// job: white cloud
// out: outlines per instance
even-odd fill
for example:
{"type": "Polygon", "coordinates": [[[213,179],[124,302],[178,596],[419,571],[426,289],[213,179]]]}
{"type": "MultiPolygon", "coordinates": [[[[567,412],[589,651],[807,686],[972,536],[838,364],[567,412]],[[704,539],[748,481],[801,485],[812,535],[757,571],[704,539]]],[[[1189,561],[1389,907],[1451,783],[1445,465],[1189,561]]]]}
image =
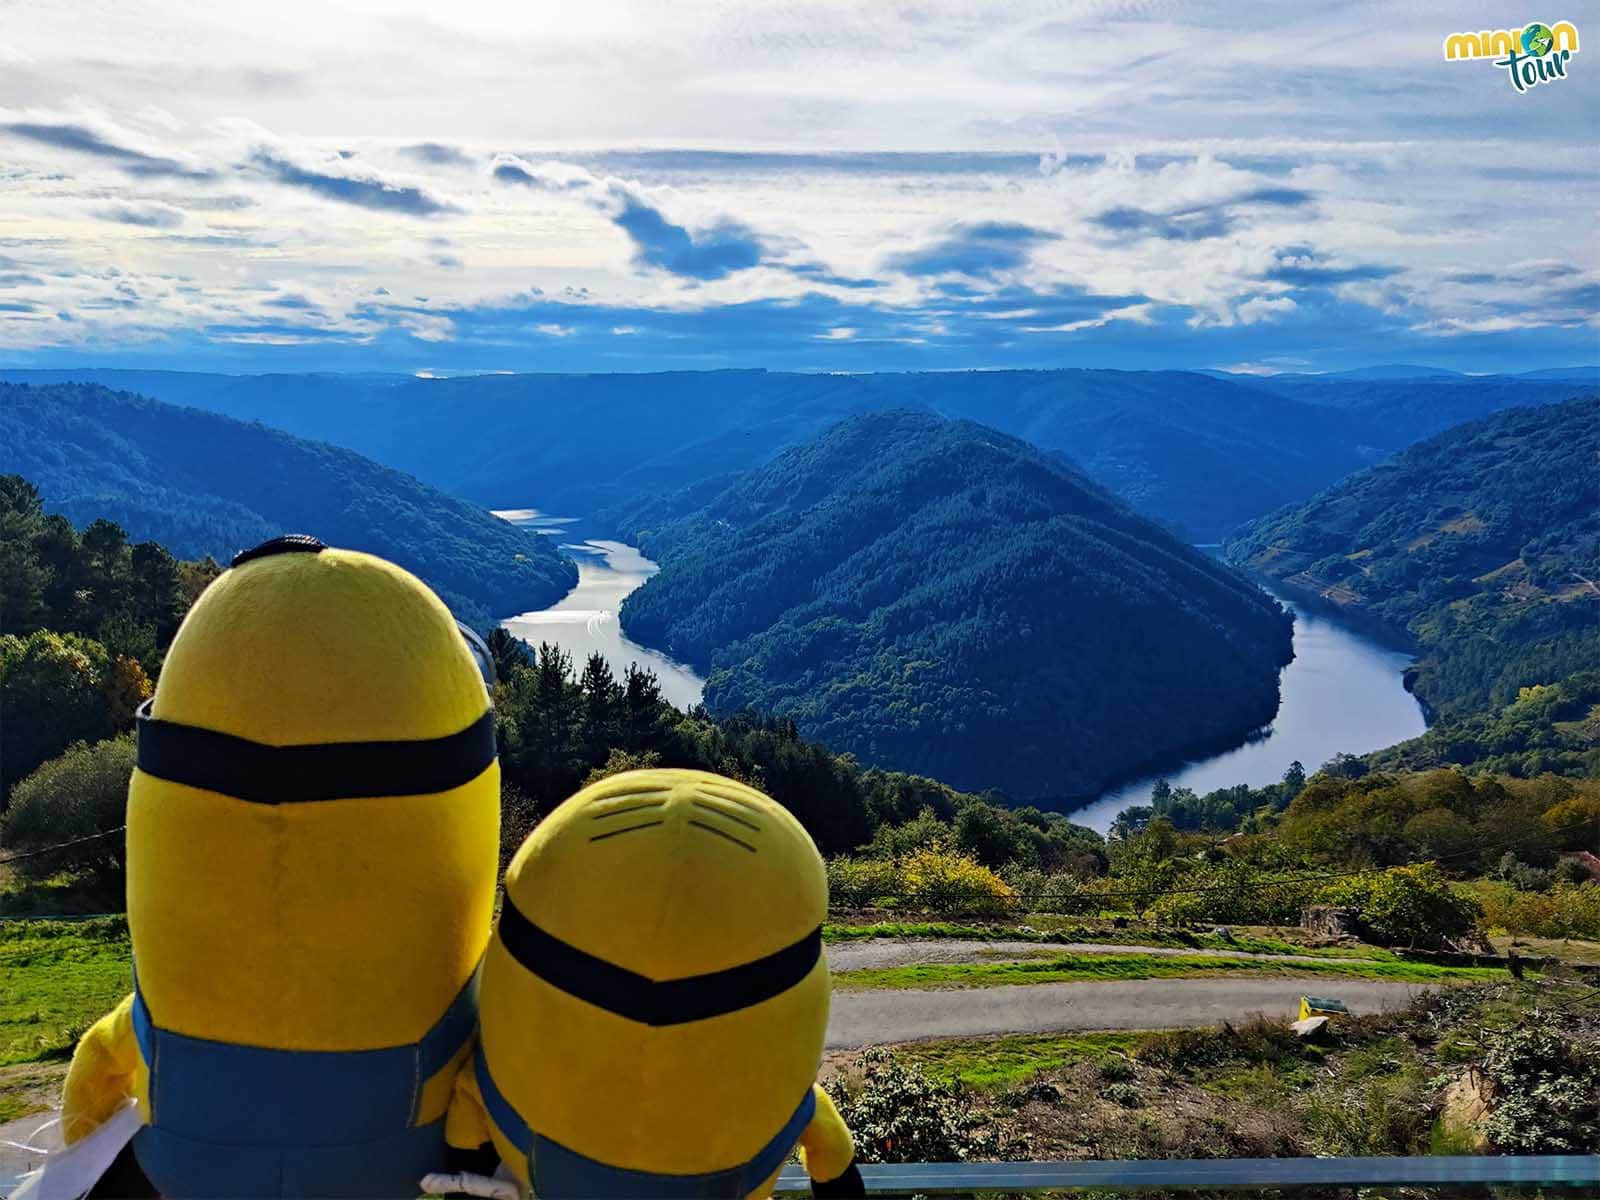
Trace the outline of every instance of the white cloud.
{"type": "MultiPolygon", "coordinates": [[[[1270,278],[1284,256],[1392,273],[1330,284],[1320,298],[1365,307],[1401,328],[1438,338],[1576,325],[1593,316],[1568,281],[1512,278],[1531,245],[1552,262],[1594,268],[1592,182],[1579,150],[1593,140],[1600,75],[1586,71],[1521,102],[1487,69],[1441,61],[1439,38],[1468,15],[1427,2],[1385,14],[1378,38],[1369,11],[1246,0],[1225,13],[1167,2],[967,5],[941,0],[906,8],[849,0],[729,9],[714,0],[625,0],[582,10],[470,0],[283,0],[185,10],[153,0],[132,0],[101,11],[91,40],[71,6],[40,6],[4,32],[0,96],[28,101],[1,111],[0,253],[22,265],[0,269],[0,346],[121,344],[215,326],[231,339],[281,339],[291,312],[265,303],[290,290],[316,297],[330,337],[373,338],[392,327],[415,339],[448,341],[463,333],[443,312],[533,295],[617,310],[605,328],[634,347],[659,331],[636,316],[726,306],[837,304],[805,338],[852,354],[881,334],[879,313],[903,313],[903,329],[936,342],[979,320],[999,337],[1136,327],[1170,319],[1271,337],[1316,319],[1300,284],[1270,278]],[[970,278],[971,295],[957,298],[935,279],[886,268],[886,252],[977,221],[1047,230],[1002,278],[970,278]],[[617,231],[629,204],[645,207],[706,255],[676,274],[617,231]],[[1055,293],[1110,298],[1103,306],[1049,311],[1055,293]],[[490,172],[512,163],[540,187],[505,187],[490,172]],[[414,313],[396,299],[422,288],[440,313],[414,313]],[[724,242],[698,243],[720,226],[737,228],[724,242]],[[419,240],[445,229],[448,248],[419,240]]],[[[560,314],[531,328],[570,343],[580,331],[560,314]]]]}
{"type": "Polygon", "coordinates": [[[1295,311],[1298,306],[1292,298],[1287,296],[1272,298],[1256,296],[1249,299],[1237,307],[1236,314],[1239,322],[1246,325],[1273,320],[1280,316],[1295,311]]]}

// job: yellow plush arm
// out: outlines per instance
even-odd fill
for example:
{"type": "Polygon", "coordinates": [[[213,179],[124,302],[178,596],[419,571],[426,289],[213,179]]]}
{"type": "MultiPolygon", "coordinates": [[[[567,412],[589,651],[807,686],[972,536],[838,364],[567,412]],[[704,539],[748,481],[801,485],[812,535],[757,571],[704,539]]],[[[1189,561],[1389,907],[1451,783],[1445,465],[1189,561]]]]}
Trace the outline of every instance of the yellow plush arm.
{"type": "Polygon", "coordinates": [[[492,1141],[491,1126],[478,1088],[471,1058],[456,1075],[452,1097],[446,1116],[445,1131],[447,1146],[463,1150],[474,1150],[492,1141]]]}
{"type": "Polygon", "coordinates": [[[107,1119],[127,1098],[136,1094],[139,1053],[132,1023],[132,994],[83,1034],[74,1052],[64,1086],[61,1124],[65,1142],[70,1145],[92,1132],[107,1119]]]}
{"type": "Polygon", "coordinates": [[[815,1181],[827,1183],[838,1180],[850,1170],[854,1160],[853,1138],[831,1099],[821,1087],[813,1085],[816,1102],[815,1114],[801,1136],[800,1145],[802,1160],[808,1174],[815,1181]]]}

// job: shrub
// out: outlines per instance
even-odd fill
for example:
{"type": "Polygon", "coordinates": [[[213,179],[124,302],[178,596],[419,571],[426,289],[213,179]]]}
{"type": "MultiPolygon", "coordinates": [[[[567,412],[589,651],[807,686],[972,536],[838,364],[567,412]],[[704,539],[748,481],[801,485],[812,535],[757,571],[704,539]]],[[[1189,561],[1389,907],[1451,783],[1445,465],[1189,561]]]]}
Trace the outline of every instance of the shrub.
{"type": "Polygon", "coordinates": [[[1474,893],[1481,899],[1484,925],[1490,928],[1500,928],[1515,936],[1600,939],[1600,885],[1592,882],[1577,885],[1558,881],[1545,892],[1521,892],[1506,884],[1477,886],[1474,893]]]}
{"type": "Polygon", "coordinates": [[[1015,909],[1020,912],[1076,915],[1100,913],[1106,903],[1104,880],[1083,878],[1064,872],[1048,872],[1036,867],[1013,866],[1000,870],[1000,877],[1016,895],[1015,909]]]}
{"type": "Polygon", "coordinates": [[[1434,1113],[1425,1080],[1416,1069],[1402,1069],[1360,1080],[1353,1088],[1316,1093],[1304,1106],[1306,1127],[1322,1153],[1358,1157],[1424,1154],[1430,1147],[1434,1113]]]}
{"type": "Polygon", "coordinates": [[[1027,1141],[1009,1137],[975,1109],[965,1090],[955,1082],[939,1082],[882,1048],[863,1052],[851,1073],[858,1079],[838,1078],[824,1085],[855,1139],[857,1160],[866,1163],[881,1163],[1017,1159],[1027,1157],[1027,1141]]]}
{"type": "Polygon", "coordinates": [[[1493,1143],[1502,1150],[1519,1153],[1586,1153],[1600,1148],[1597,1121],[1600,1117],[1600,1052],[1590,1043],[1581,1044],[1548,1023],[1533,1027],[1521,1027],[1489,1036],[1483,1070],[1498,1088],[1485,1131],[1493,1143]]]}
{"type": "Polygon", "coordinates": [[[1587,866],[1581,861],[1569,857],[1558,862],[1552,872],[1552,878],[1554,882],[1576,885],[1580,885],[1590,882],[1593,878],[1587,866]]]}
{"type": "Polygon", "coordinates": [[[894,863],[888,859],[840,856],[827,860],[826,866],[830,906],[842,908],[868,907],[887,899],[894,900],[900,889],[900,881],[894,863]]]}
{"type": "Polygon", "coordinates": [[[1001,916],[1015,909],[1017,897],[1011,888],[993,871],[967,856],[939,849],[928,848],[916,851],[900,860],[897,867],[907,901],[917,906],[940,912],[984,916],[1001,916]]]}
{"type": "MultiPolygon", "coordinates": [[[[15,787],[5,819],[2,836],[8,852],[17,854],[118,829],[125,821],[127,791],[137,755],[132,734],[91,745],[80,743],[35,770],[15,787]]],[[[67,869],[88,870],[107,885],[121,885],[125,866],[125,837],[119,833],[17,860],[14,867],[22,876],[37,878],[67,869]]]]}
{"type": "Polygon", "coordinates": [[[1217,864],[1208,864],[1183,876],[1176,886],[1185,890],[1159,897],[1150,907],[1149,918],[1164,923],[1178,925],[1215,924],[1294,924],[1313,894],[1314,886],[1279,876],[1240,859],[1229,859],[1217,864]]]}
{"type": "Polygon", "coordinates": [[[1228,1021],[1216,1028],[1198,1028],[1151,1032],[1141,1035],[1132,1053],[1139,1061],[1178,1074],[1201,1071],[1232,1063],[1280,1063],[1301,1057],[1306,1047],[1284,1021],[1272,1021],[1259,1013],[1236,1025],[1228,1021]]]}
{"type": "Polygon", "coordinates": [[[1133,1070],[1131,1062],[1125,1057],[1121,1055],[1111,1054],[1101,1058],[1097,1064],[1098,1073],[1101,1079],[1108,1082],[1124,1082],[1132,1078],[1133,1070]]]}
{"type": "Polygon", "coordinates": [[[915,818],[897,825],[883,823],[874,832],[866,853],[876,858],[895,859],[925,848],[948,849],[952,842],[952,828],[930,808],[924,807],[915,818]]]}
{"type": "Polygon", "coordinates": [[[1432,863],[1367,873],[1325,886],[1316,897],[1318,903],[1356,909],[1361,922],[1380,942],[1413,947],[1437,947],[1447,939],[1460,937],[1469,931],[1482,911],[1475,902],[1454,892],[1432,863]]]}
{"type": "Polygon", "coordinates": [[[6,717],[0,725],[0,794],[46,761],[61,754],[76,741],[91,741],[117,733],[131,716],[133,708],[150,693],[150,683],[136,663],[114,660],[97,640],[39,629],[25,638],[0,635],[0,710],[6,717]]]}

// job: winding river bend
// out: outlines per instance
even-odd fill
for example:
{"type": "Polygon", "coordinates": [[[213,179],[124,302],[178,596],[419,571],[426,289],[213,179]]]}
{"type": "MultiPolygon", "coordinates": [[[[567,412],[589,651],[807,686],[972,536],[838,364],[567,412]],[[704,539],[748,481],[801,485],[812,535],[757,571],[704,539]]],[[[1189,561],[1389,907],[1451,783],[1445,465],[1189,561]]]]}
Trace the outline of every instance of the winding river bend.
{"type": "MultiPolygon", "coordinates": [[[[1072,820],[1104,832],[1121,809],[1146,802],[1157,778],[1203,793],[1241,783],[1258,787],[1279,780],[1293,760],[1312,771],[1339,752],[1366,753],[1421,734],[1427,728],[1419,704],[1402,686],[1402,673],[1411,656],[1296,600],[1290,594],[1268,587],[1296,616],[1293,643],[1294,659],[1280,674],[1281,705],[1273,722],[1236,748],[1121,785],[1071,813],[1072,820]]],[[[624,637],[617,614],[623,599],[655,573],[658,567],[635,547],[621,542],[582,536],[580,519],[553,517],[534,509],[499,510],[500,517],[557,539],[578,564],[579,583],[564,599],[546,609],[524,613],[501,623],[513,634],[534,646],[546,640],[571,653],[577,666],[598,650],[619,677],[631,661],[655,670],[666,698],[682,708],[700,701],[705,682],[688,667],[624,637]]]]}
{"type": "Polygon", "coordinates": [[[659,569],[635,547],[616,541],[583,537],[576,518],[554,517],[531,508],[495,511],[500,518],[561,540],[561,548],[574,558],[579,572],[578,584],[561,600],[548,608],[519,614],[502,622],[504,628],[534,648],[546,641],[571,654],[578,671],[590,654],[600,651],[619,680],[631,662],[655,671],[665,698],[679,708],[690,708],[700,702],[705,682],[688,667],[630,640],[622,633],[618,613],[622,601],[659,569]]]}
{"type": "Polygon", "coordinates": [[[1291,763],[1298,760],[1310,773],[1339,753],[1363,754],[1422,734],[1427,726],[1419,703],[1403,686],[1402,675],[1412,656],[1385,645],[1277,589],[1266,588],[1294,613],[1293,660],[1280,674],[1280,706],[1273,722],[1236,748],[1122,785],[1069,814],[1073,821],[1104,832],[1122,809],[1147,802],[1152,785],[1161,778],[1201,794],[1242,783],[1257,787],[1279,781],[1291,763]]]}

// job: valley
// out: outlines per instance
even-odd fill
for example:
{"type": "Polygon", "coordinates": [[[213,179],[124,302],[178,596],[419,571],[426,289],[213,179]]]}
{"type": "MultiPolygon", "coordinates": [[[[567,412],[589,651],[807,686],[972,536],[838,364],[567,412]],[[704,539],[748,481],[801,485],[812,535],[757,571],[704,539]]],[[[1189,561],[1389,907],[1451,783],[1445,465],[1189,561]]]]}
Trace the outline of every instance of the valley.
{"type": "MultiPolygon", "coordinates": [[[[1200,793],[1242,783],[1255,787],[1277,782],[1295,760],[1313,770],[1339,753],[1364,754],[1420,735],[1426,728],[1420,706],[1404,687],[1403,676],[1412,656],[1285,590],[1272,593],[1295,615],[1292,661],[1281,670],[1279,708],[1268,723],[1237,744],[1113,786],[1084,805],[1066,808],[1074,822],[1105,833],[1122,809],[1145,802],[1157,778],[1200,793]]],[[[678,707],[689,708],[703,699],[705,679],[658,649],[637,643],[622,632],[619,615],[622,604],[660,569],[635,546],[609,539],[584,537],[584,518],[554,517],[532,508],[498,511],[497,516],[551,536],[578,562],[579,581],[569,594],[548,607],[504,619],[502,626],[533,649],[548,641],[581,662],[599,652],[619,677],[632,663],[655,672],[664,697],[678,707]]]]}

